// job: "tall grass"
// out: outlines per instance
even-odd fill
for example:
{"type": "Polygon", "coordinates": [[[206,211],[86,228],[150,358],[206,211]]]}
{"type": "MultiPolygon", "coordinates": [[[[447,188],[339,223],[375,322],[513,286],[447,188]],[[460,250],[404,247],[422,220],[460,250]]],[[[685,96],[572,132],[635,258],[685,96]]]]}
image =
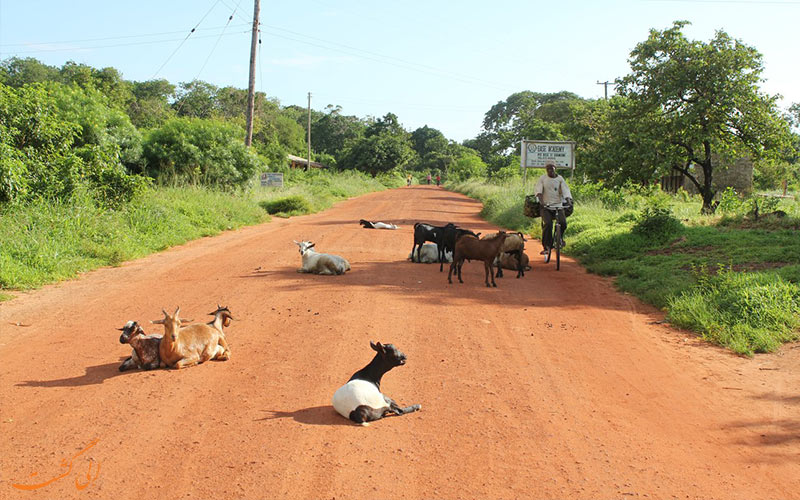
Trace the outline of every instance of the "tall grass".
{"type": "Polygon", "coordinates": [[[154,188],[132,202],[116,210],[105,210],[97,207],[90,196],[79,196],[68,202],[40,201],[24,205],[6,206],[0,216],[0,286],[4,289],[30,289],[52,282],[70,278],[81,272],[108,265],[113,266],[200,237],[216,234],[222,231],[268,220],[268,216],[250,199],[239,195],[200,188],[154,188]]]}
{"type": "MultiPolygon", "coordinates": [[[[569,218],[566,253],[576,257],[589,272],[616,277],[617,287],[667,311],[670,321],[699,333],[706,338],[743,354],[773,350],[783,342],[796,338],[800,315],[796,300],[800,293],[800,238],[796,235],[800,222],[800,202],[782,199],[776,207],[786,213],[784,217],[768,216],[755,220],[745,212],[746,204],[742,203],[739,212],[712,216],[700,215],[701,200],[684,194],[675,197],[647,187],[609,190],[595,184],[570,186],[577,203],[574,214],[569,218]],[[702,280],[696,269],[705,269],[714,276],[720,270],[729,269],[716,280],[702,280]],[[752,307],[723,308],[722,299],[732,301],[741,300],[752,307]],[[739,292],[728,295],[713,291],[735,286],[739,292]],[[770,317],[774,322],[754,324],[751,319],[770,317]],[[775,302],[763,298],[774,295],[783,299],[775,302]]],[[[523,198],[533,190],[533,182],[524,187],[520,180],[497,184],[473,180],[447,186],[484,202],[483,217],[502,227],[521,231],[535,238],[541,238],[540,220],[523,217],[523,198]]]]}
{"type": "MultiPolygon", "coordinates": [[[[331,172],[314,170],[309,172],[298,171],[288,172],[284,188],[262,188],[257,185],[245,191],[227,192],[198,187],[157,187],[114,210],[100,208],[89,193],[80,193],[69,201],[40,201],[22,205],[8,205],[0,207],[0,290],[36,288],[44,284],[71,278],[82,272],[108,265],[112,266],[201,237],[213,235],[226,230],[259,223],[270,219],[266,209],[277,205],[276,214],[284,216],[321,211],[342,199],[401,185],[405,182],[403,172],[392,172],[374,178],[359,172],[331,172]]],[[[0,300],[11,296],[0,293],[0,300]]]]}

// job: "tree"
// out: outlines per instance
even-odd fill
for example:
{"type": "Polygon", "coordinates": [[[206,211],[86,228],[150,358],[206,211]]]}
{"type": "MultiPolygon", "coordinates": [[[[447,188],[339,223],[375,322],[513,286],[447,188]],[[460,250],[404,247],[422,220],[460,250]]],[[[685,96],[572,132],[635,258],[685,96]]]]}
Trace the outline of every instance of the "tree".
{"type": "Polygon", "coordinates": [[[676,20],[672,27],[663,31],[651,30],[648,39],[635,47],[629,60],[633,72],[618,81],[617,94],[629,99],[630,106],[624,115],[624,119],[638,121],[637,132],[649,146],[676,152],[674,168],[688,177],[697,187],[703,198],[703,214],[714,211],[712,181],[715,161],[747,155],[754,159],[776,155],[789,144],[788,124],[777,110],[775,97],[761,93],[758,86],[763,69],[761,53],[719,30],[709,43],[688,40],[681,31],[689,22],[676,20]],[[691,168],[694,163],[702,170],[702,177],[695,174],[691,168]]]}
{"type": "Polygon", "coordinates": [[[347,142],[356,140],[363,135],[366,126],[360,119],[355,116],[348,116],[342,115],[340,106],[334,107],[330,105],[326,108],[329,112],[315,122],[312,122],[312,133],[311,135],[312,147],[316,152],[329,154],[335,156],[339,155],[344,149],[347,142]]]}
{"type": "Polygon", "coordinates": [[[26,84],[39,83],[50,81],[61,81],[59,70],[55,67],[46,65],[34,58],[21,58],[14,57],[3,60],[0,64],[0,82],[11,87],[21,87],[26,84]]]}
{"type": "Polygon", "coordinates": [[[169,99],[175,94],[175,87],[166,80],[162,79],[142,82],[132,82],[132,91],[134,98],[128,107],[128,115],[135,126],[141,128],[152,128],[163,124],[175,114],[169,104],[169,99]]]}
{"type": "Polygon", "coordinates": [[[178,116],[183,116],[201,118],[210,118],[218,108],[216,98],[218,87],[205,81],[197,80],[190,82],[184,82],[180,84],[173,107],[175,109],[178,116]]]}
{"type": "Polygon", "coordinates": [[[363,137],[356,140],[346,149],[338,163],[341,168],[362,170],[374,176],[379,173],[405,166],[414,154],[410,144],[409,135],[399,124],[396,115],[389,113],[368,126],[363,137]]]}

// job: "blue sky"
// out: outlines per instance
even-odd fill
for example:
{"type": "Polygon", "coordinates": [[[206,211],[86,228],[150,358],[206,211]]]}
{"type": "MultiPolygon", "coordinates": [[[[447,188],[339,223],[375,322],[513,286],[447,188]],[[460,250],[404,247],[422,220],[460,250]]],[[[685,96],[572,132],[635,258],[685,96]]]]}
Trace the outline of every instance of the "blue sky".
{"type": "MultiPolygon", "coordinates": [[[[438,0],[373,1],[351,0],[261,0],[262,44],[257,60],[257,89],[287,105],[307,106],[307,93],[312,92],[312,109],[323,110],[327,104],[340,105],[344,114],[379,117],[392,111],[409,132],[424,125],[441,130],[448,138],[460,141],[477,136],[488,108],[517,91],[557,92],[565,89],[586,98],[602,97],[604,89],[597,81],[611,81],[628,73],[628,53],[647,36],[650,28],[666,29],[677,19],[693,23],[686,31],[689,38],[708,41],[719,28],[757,49],[764,55],[763,92],[783,95],[782,108],[800,100],[800,0],[627,0],[546,2],[513,0],[443,2],[438,0]]],[[[221,86],[247,87],[253,1],[245,0],[96,1],[92,0],[0,0],[0,59],[31,56],[56,67],[70,60],[99,68],[113,66],[127,79],[141,81],[162,77],[174,84],[199,79],[221,86]]]]}

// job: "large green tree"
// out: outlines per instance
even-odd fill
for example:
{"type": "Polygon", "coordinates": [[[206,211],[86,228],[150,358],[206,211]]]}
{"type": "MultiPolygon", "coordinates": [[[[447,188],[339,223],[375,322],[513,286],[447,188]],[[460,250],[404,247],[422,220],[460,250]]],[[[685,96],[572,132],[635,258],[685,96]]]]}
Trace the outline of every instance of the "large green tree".
{"type": "MultiPolygon", "coordinates": [[[[631,73],[618,81],[617,94],[628,99],[629,106],[619,119],[637,121],[635,133],[642,136],[639,142],[649,147],[660,147],[674,162],[673,167],[687,176],[697,187],[703,198],[703,213],[714,211],[712,180],[716,161],[748,155],[754,159],[776,155],[789,145],[789,125],[776,108],[776,97],[763,94],[759,88],[763,69],[761,53],[720,30],[709,43],[687,39],[682,30],[689,22],[676,20],[671,28],[662,31],[651,30],[647,40],[638,44],[630,55],[631,73]],[[695,174],[692,165],[697,165],[702,172],[702,176],[695,174]]],[[[638,160],[644,165],[647,159],[642,157],[638,160]]],[[[644,147],[640,152],[647,153],[644,147]]]]}
{"type": "Polygon", "coordinates": [[[410,144],[409,134],[400,125],[397,116],[392,113],[389,113],[368,126],[363,137],[359,138],[346,148],[339,163],[340,168],[362,170],[373,175],[406,165],[414,154],[410,144]]]}

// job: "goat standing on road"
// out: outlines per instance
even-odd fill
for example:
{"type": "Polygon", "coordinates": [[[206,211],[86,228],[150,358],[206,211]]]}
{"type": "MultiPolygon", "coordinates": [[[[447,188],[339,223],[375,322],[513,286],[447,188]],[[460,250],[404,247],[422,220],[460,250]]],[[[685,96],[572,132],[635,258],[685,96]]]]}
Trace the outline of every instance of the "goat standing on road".
{"type": "Polygon", "coordinates": [[[454,270],[457,270],[459,283],[463,283],[461,276],[461,269],[465,260],[483,260],[485,268],[485,283],[487,287],[496,287],[494,276],[493,262],[500,252],[507,235],[504,231],[499,231],[498,235],[491,239],[480,240],[472,236],[463,236],[456,242],[453,263],[451,263],[448,275],[448,282],[452,284],[452,275],[454,270]],[[491,286],[489,281],[491,277],[491,286]]]}
{"type": "Polygon", "coordinates": [[[369,342],[376,354],[372,361],[363,368],[352,375],[348,382],[335,392],[332,399],[332,403],[336,411],[344,417],[362,425],[367,425],[371,421],[378,420],[388,415],[402,415],[420,410],[422,405],[416,404],[402,408],[395,401],[381,393],[380,388],[381,379],[384,374],[396,366],[400,366],[406,363],[406,356],[393,345],[369,342]]]}

